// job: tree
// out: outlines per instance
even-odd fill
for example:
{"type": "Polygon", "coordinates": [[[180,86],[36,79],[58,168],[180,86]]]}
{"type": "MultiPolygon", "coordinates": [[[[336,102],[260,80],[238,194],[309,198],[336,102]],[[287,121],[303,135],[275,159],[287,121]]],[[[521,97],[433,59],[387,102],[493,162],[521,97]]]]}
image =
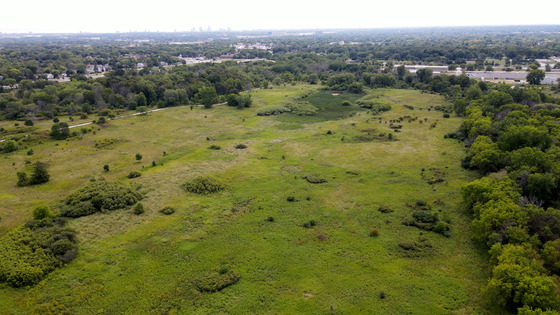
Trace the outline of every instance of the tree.
{"type": "Polygon", "coordinates": [[[499,151],[498,145],[492,141],[489,137],[481,135],[477,137],[475,141],[471,146],[469,153],[471,157],[470,162],[470,166],[473,168],[478,169],[484,173],[487,173],[497,171],[501,168],[504,155],[500,149],[499,151]]]}
{"type": "Polygon", "coordinates": [[[526,78],[527,82],[532,85],[539,85],[541,81],[545,78],[545,72],[539,69],[534,69],[530,71],[526,78]]]}
{"type": "Polygon", "coordinates": [[[38,161],[34,164],[33,169],[29,183],[31,185],[35,185],[45,183],[49,181],[50,177],[50,176],[47,169],[47,164],[38,161]]]}
{"type": "Polygon", "coordinates": [[[142,155],[139,153],[138,152],[135,156],[135,158],[138,162],[139,161],[142,159],[142,155]]]}
{"type": "Polygon", "coordinates": [[[105,164],[103,167],[104,171],[108,172],[109,170],[109,165],[105,164]]]}
{"type": "Polygon", "coordinates": [[[433,74],[433,70],[425,68],[424,68],[417,70],[416,74],[419,81],[423,83],[428,83],[431,79],[433,74]]]}
{"type": "Polygon", "coordinates": [[[55,139],[58,140],[62,140],[68,138],[70,135],[69,127],[67,123],[63,122],[59,122],[61,123],[57,123],[52,126],[50,136],[55,139]]]}
{"type": "Polygon", "coordinates": [[[197,95],[199,99],[206,109],[207,108],[211,108],[213,104],[217,103],[218,99],[217,97],[217,93],[214,87],[210,86],[211,87],[203,87],[198,91],[197,95]]]}
{"type": "Polygon", "coordinates": [[[401,65],[397,67],[397,75],[400,80],[402,80],[404,77],[406,73],[406,69],[404,65],[401,65]]]}

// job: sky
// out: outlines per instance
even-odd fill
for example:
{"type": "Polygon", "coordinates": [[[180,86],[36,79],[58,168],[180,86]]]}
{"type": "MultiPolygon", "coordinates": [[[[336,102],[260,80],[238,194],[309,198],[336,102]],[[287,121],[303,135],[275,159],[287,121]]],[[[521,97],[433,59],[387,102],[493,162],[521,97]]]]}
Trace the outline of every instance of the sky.
{"type": "Polygon", "coordinates": [[[77,33],[81,32],[106,33],[137,31],[158,31],[165,32],[198,30],[200,26],[214,30],[230,28],[234,30],[280,29],[382,28],[444,26],[506,25],[560,24],[557,14],[560,10],[560,0],[547,0],[535,2],[523,2],[496,0],[474,0],[457,2],[446,0],[372,0],[368,1],[346,0],[342,1],[292,0],[187,0],[183,1],[161,0],[157,1],[135,0],[97,0],[93,1],[73,0],[7,0],[2,2],[0,25],[0,33],[77,33]]]}

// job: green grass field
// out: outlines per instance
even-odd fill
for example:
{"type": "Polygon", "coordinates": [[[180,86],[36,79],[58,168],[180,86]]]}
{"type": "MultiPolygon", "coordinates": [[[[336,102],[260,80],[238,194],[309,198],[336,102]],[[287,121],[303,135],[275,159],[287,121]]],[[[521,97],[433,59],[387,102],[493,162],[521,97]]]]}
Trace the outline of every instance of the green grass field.
{"type": "MultiPolygon", "coordinates": [[[[30,146],[35,154],[28,157],[25,149],[0,156],[0,235],[30,219],[32,209],[39,204],[48,204],[54,209],[63,198],[95,177],[141,183],[147,212],[137,217],[130,209],[72,219],[69,225],[78,231],[80,251],[77,258],[33,287],[14,289],[0,283],[0,314],[11,314],[66,310],[72,313],[194,313],[316,313],[417,314],[480,313],[484,306],[480,298],[480,289],[488,275],[486,258],[471,241],[470,219],[460,208],[460,186],[476,177],[459,166],[464,153],[461,143],[442,136],[459,128],[461,118],[442,119],[442,113],[427,108],[447,104],[441,97],[410,90],[383,90],[369,91],[394,103],[393,110],[377,116],[355,107],[336,110],[337,102],[348,99],[353,101],[363,95],[333,96],[323,91],[314,92],[305,100],[322,107],[317,117],[305,118],[289,114],[266,117],[254,115],[261,106],[279,104],[318,88],[313,86],[296,85],[252,92],[253,107],[242,110],[220,105],[211,109],[181,107],[111,121],[107,127],[94,127],[96,132],[66,141],[43,140],[30,146]],[[428,202],[451,227],[451,238],[400,223],[413,210],[406,205],[420,200],[428,202]],[[16,173],[25,167],[25,161],[43,161],[50,165],[51,179],[46,185],[16,188],[16,173]],[[179,186],[187,180],[203,174],[213,174],[229,183],[225,191],[204,196],[184,192],[179,186]],[[238,282],[218,292],[198,292],[194,283],[204,275],[225,268],[241,276],[238,282]],[[398,244],[405,240],[432,244],[414,252],[403,250],[398,244]],[[414,122],[403,119],[401,132],[391,131],[389,121],[405,116],[418,117],[414,122]],[[446,181],[430,185],[425,177],[431,171],[440,172],[446,181]],[[311,184],[303,178],[314,174],[326,180],[323,184],[311,184]],[[178,210],[168,217],[157,212],[166,205],[178,210]],[[139,170],[143,176],[130,180],[125,176],[132,170],[139,170]],[[383,213],[378,211],[380,205],[390,206],[395,212],[383,213]],[[313,219],[317,225],[306,228],[301,225],[313,219]],[[369,237],[371,229],[378,229],[379,237],[369,237]],[[142,161],[135,161],[135,153],[143,154],[142,161]],[[212,144],[221,146],[221,150],[207,149],[212,144]],[[245,144],[247,149],[235,149],[236,144],[245,144]],[[379,135],[391,133],[394,141],[379,135]],[[105,163],[111,167],[109,173],[102,170],[105,163]]],[[[50,124],[37,126],[47,130],[50,124]]]]}

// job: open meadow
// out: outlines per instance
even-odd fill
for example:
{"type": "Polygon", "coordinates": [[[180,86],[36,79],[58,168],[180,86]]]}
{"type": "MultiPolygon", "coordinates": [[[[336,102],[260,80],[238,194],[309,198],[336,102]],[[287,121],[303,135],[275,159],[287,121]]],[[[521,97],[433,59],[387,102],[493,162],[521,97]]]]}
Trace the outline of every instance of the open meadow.
{"type": "MultiPolygon", "coordinates": [[[[443,136],[458,129],[462,119],[453,115],[446,119],[435,107],[448,105],[443,97],[414,90],[379,89],[366,91],[372,98],[391,105],[392,110],[374,115],[354,102],[365,95],[342,94],[337,97],[310,84],[251,91],[253,106],[242,110],[224,105],[208,109],[186,106],[169,108],[148,114],[111,120],[105,125],[84,126],[93,131],[59,142],[46,137],[14,152],[0,155],[0,236],[31,219],[32,208],[45,203],[55,210],[66,196],[89,182],[91,177],[140,184],[146,213],[135,216],[130,208],[70,219],[68,225],[77,231],[80,251],[76,259],[52,272],[37,285],[15,289],[0,283],[0,314],[16,314],[32,312],[126,314],[161,313],[273,313],[418,314],[479,313],[483,308],[480,291],[489,275],[487,256],[472,243],[471,219],[461,207],[460,187],[477,176],[461,168],[461,160],[465,154],[463,144],[443,136]],[[298,97],[319,108],[315,116],[299,116],[289,113],[272,116],[255,115],[263,106],[282,105],[298,97]],[[49,164],[50,182],[38,186],[16,187],[17,173],[38,160],[49,164]],[[211,175],[225,183],[225,190],[202,196],[182,190],[181,184],[200,175],[211,175]],[[203,289],[203,282],[227,283],[213,292],[203,289]],[[158,211],[167,206],[177,209],[167,216],[158,211]],[[140,171],[141,177],[128,179],[130,171],[140,171]],[[353,105],[341,106],[342,100],[347,100],[353,105]]],[[[36,131],[51,130],[46,121],[34,127],[36,131]]],[[[4,128],[13,128],[13,122],[2,122],[4,128]]]]}

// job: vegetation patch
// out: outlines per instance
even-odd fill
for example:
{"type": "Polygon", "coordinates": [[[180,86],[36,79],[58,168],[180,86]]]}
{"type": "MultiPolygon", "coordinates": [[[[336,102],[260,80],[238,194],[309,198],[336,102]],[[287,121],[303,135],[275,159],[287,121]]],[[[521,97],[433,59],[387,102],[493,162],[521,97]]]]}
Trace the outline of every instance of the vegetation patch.
{"type": "Polygon", "coordinates": [[[201,292],[217,292],[222,290],[227,287],[236,283],[240,279],[240,275],[234,272],[228,268],[224,267],[219,270],[209,272],[204,274],[192,281],[196,289],[201,292]]]}
{"type": "Polygon", "coordinates": [[[430,168],[426,171],[422,171],[422,177],[428,184],[433,185],[431,184],[441,183],[445,181],[445,175],[446,175],[445,171],[441,170],[442,169],[431,167],[433,168],[430,168]]]}
{"type": "Polygon", "coordinates": [[[69,195],[64,201],[61,210],[61,215],[68,217],[77,217],[89,215],[101,211],[109,211],[131,207],[143,198],[142,194],[135,188],[129,185],[118,182],[106,181],[102,179],[92,180],[88,185],[69,195]]]}
{"type": "Polygon", "coordinates": [[[47,218],[42,220],[32,220],[25,225],[14,229],[0,238],[0,282],[4,282],[14,287],[19,287],[38,283],[43,277],[52,271],[75,258],[77,254],[77,249],[75,231],[64,227],[65,221],[58,218],[56,219],[47,218]]]}
{"type": "Polygon", "coordinates": [[[266,106],[261,108],[257,111],[257,115],[260,116],[265,116],[278,115],[283,113],[290,112],[291,110],[288,106],[280,105],[269,105],[271,106],[266,106]]]}
{"type": "Polygon", "coordinates": [[[122,139],[110,138],[104,138],[104,139],[97,141],[95,141],[94,147],[99,149],[103,148],[107,148],[115,144],[116,144],[124,142],[126,141],[122,139]]]}
{"type": "Polygon", "coordinates": [[[214,176],[206,175],[204,176],[200,176],[190,180],[181,185],[181,188],[188,192],[205,195],[215,193],[223,190],[226,188],[226,184],[221,180],[214,176]]]}
{"type": "Polygon", "coordinates": [[[306,101],[297,101],[293,103],[292,103],[286,106],[289,108],[291,113],[300,116],[312,116],[316,114],[318,110],[318,108],[312,105],[310,102],[306,101]]]}
{"type": "Polygon", "coordinates": [[[308,182],[314,184],[319,184],[328,182],[325,179],[318,176],[316,175],[310,174],[303,177],[308,182]]]}
{"type": "Polygon", "coordinates": [[[175,208],[168,206],[165,207],[159,210],[159,212],[165,215],[170,215],[176,212],[175,208]]]}

